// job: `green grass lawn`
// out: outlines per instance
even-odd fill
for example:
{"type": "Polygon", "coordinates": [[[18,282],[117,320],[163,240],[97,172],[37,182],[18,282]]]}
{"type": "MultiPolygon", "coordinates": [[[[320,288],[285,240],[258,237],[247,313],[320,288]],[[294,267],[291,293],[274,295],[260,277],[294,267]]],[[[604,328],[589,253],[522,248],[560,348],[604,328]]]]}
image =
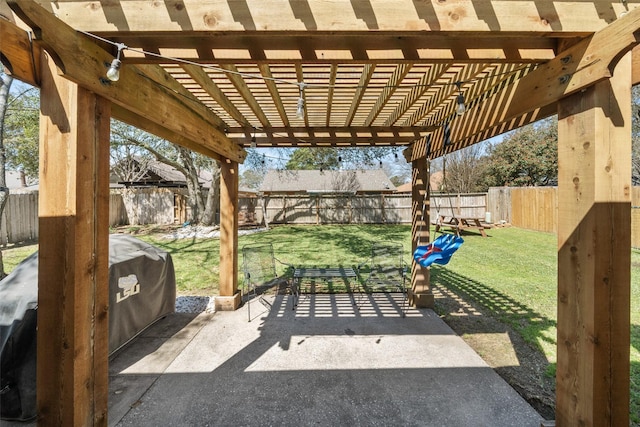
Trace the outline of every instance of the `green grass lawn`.
{"type": "MultiPolygon", "coordinates": [[[[514,228],[497,228],[489,231],[489,239],[470,234],[465,235],[465,242],[447,266],[435,266],[432,270],[432,280],[475,301],[493,312],[497,318],[511,326],[527,340],[545,354],[551,365],[555,366],[556,348],[557,239],[555,235],[514,228]]],[[[404,243],[407,262],[410,258],[410,226],[396,225],[338,225],[334,226],[287,226],[275,227],[268,231],[239,237],[239,251],[246,244],[272,241],[277,258],[289,264],[306,265],[356,266],[366,260],[371,243],[379,241],[391,241],[404,243]]],[[[170,252],[174,261],[180,294],[215,295],[218,289],[219,241],[214,239],[166,239],[159,235],[138,236],[170,252]]],[[[640,252],[632,250],[631,301],[631,418],[634,425],[640,425],[640,252]]],[[[5,268],[8,272],[20,261],[35,250],[35,245],[3,251],[5,268]]]]}

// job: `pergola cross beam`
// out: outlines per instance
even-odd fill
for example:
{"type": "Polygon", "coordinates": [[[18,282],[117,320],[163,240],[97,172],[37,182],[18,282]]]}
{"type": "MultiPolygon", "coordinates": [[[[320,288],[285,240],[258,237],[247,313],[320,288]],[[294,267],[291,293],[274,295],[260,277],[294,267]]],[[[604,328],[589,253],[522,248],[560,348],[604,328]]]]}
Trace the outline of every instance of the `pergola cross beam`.
{"type": "Polygon", "coordinates": [[[167,74],[159,76],[150,76],[140,68],[133,66],[121,67],[120,72],[120,80],[116,83],[108,80],[105,75],[113,56],[32,1],[16,0],[9,0],[8,3],[15,12],[35,30],[36,40],[51,55],[64,76],[75,83],[126,109],[194,142],[190,148],[198,150],[201,145],[208,152],[212,151],[221,156],[241,163],[247,155],[242,148],[229,141],[224,132],[221,120],[209,109],[197,101],[177,93],[171,88],[173,78],[167,74]],[[162,84],[157,83],[160,79],[165,80],[162,84]]]}

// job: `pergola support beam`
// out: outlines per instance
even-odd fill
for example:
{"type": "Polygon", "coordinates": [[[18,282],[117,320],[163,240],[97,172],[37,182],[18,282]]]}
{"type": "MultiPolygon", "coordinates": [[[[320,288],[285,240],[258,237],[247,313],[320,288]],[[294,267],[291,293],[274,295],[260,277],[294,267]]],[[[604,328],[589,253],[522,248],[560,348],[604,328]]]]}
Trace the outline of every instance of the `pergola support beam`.
{"type": "Polygon", "coordinates": [[[558,339],[556,389],[556,420],[558,426],[592,425],[605,426],[625,426],[629,424],[630,289],[631,159],[631,58],[628,54],[617,66],[611,79],[597,84],[578,94],[562,99],[558,109],[558,183],[558,339]]]}
{"type": "MultiPolygon", "coordinates": [[[[429,181],[430,177],[429,162],[423,157],[412,162],[412,228],[411,232],[412,240],[412,254],[418,246],[428,243],[430,238],[430,208],[429,181]]],[[[412,261],[411,264],[411,285],[409,295],[411,305],[420,308],[433,308],[435,302],[433,293],[430,284],[430,270],[412,261]]]]}
{"type": "Polygon", "coordinates": [[[220,270],[219,295],[215,300],[215,307],[216,311],[234,310],[238,308],[241,302],[241,295],[238,289],[238,192],[239,176],[238,163],[227,159],[220,164],[221,173],[220,178],[220,270]]]}
{"type": "Polygon", "coordinates": [[[40,132],[39,227],[39,264],[37,352],[37,391],[38,423],[42,425],[107,425],[108,385],[108,294],[109,158],[110,102],[59,76],[54,63],[43,54],[40,132]]]}

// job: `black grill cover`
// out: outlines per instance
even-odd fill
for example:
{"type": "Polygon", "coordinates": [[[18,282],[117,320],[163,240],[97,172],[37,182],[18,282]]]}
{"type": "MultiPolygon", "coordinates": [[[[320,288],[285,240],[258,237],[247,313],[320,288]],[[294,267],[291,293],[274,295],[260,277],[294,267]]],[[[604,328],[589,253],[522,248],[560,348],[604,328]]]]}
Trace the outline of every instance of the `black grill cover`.
{"type": "MultiPolygon", "coordinates": [[[[147,327],[164,316],[175,311],[176,285],[173,264],[170,254],[129,235],[111,235],[109,250],[109,354],[111,355],[147,327]]],[[[18,265],[0,284],[0,419],[29,421],[36,416],[36,344],[38,273],[38,254],[34,253],[18,265]]]]}

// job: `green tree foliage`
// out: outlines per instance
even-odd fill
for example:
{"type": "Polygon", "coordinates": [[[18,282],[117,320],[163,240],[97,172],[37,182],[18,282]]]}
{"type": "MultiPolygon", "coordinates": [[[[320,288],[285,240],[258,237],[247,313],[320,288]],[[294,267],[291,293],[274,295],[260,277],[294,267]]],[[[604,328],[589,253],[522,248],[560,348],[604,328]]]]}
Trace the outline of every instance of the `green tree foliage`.
{"type": "Polygon", "coordinates": [[[519,129],[505,137],[503,142],[489,147],[484,183],[487,187],[496,186],[539,186],[552,185],[557,182],[557,117],[553,117],[519,129]]]}
{"type": "Polygon", "coordinates": [[[284,169],[295,170],[305,170],[322,169],[326,170],[349,169],[369,169],[375,167],[379,167],[384,160],[396,153],[396,149],[392,148],[373,147],[327,148],[313,148],[306,147],[296,149],[292,152],[284,169]]]}
{"type": "Polygon", "coordinates": [[[315,170],[319,169],[330,170],[334,170],[339,169],[340,165],[338,151],[333,148],[305,148],[307,147],[297,149],[292,153],[285,167],[286,169],[293,170],[315,170]]]}
{"type": "Polygon", "coordinates": [[[38,179],[39,157],[39,91],[32,87],[26,87],[23,91],[9,97],[7,104],[4,126],[3,142],[5,150],[7,169],[23,171],[28,179],[33,180],[38,179]]]}
{"type": "Polygon", "coordinates": [[[246,169],[242,174],[240,178],[240,186],[253,190],[258,190],[264,179],[264,175],[257,171],[252,169],[246,169]]]}

